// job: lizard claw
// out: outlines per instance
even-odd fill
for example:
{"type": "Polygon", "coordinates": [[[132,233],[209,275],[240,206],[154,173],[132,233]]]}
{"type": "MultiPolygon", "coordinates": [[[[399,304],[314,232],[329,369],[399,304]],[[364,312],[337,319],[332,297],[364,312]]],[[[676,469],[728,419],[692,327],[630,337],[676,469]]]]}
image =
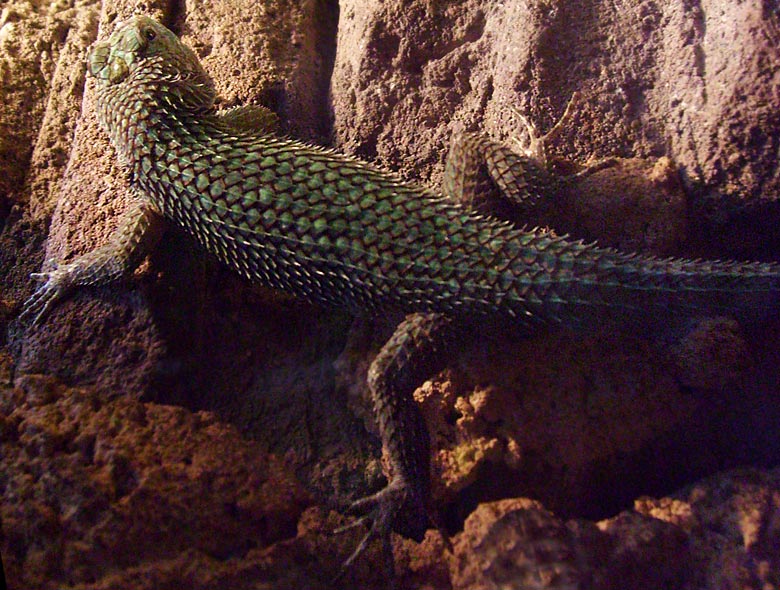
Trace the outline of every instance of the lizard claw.
{"type": "Polygon", "coordinates": [[[374,494],[355,501],[348,507],[347,512],[362,515],[353,522],[334,531],[336,535],[371,522],[370,528],[351,555],[342,565],[340,572],[334,581],[339,580],[357,559],[362,555],[373,540],[381,538],[386,571],[391,582],[395,579],[394,560],[390,533],[395,529],[405,536],[410,537],[419,542],[423,538],[429,519],[424,505],[423,494],[416,490],[401,478],[395,478],[385,488],[374,494]]]}
{"type": "Polygon", "coordinates": [[[56,268],[50,272],[31,273],[31,278],[42,283],[28,299],[24,302],[22,311],[18,318],[22,321],[32,318],[31,325],[39,325],[42,319],[51,309],[56,301],[62,298],[72,288],[72,276],[65,268],[56,268]]]}

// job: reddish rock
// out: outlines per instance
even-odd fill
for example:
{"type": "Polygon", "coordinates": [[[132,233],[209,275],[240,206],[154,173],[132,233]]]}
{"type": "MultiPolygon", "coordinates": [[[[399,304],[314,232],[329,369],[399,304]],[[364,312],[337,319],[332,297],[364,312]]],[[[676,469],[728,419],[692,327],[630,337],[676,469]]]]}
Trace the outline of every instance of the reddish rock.
{"type": "Polygon", "coordinates": [[[106,402],[89,390],[69,389],[48,378],[29,376],[20,381],[20,388],[3,390],[2,419],[3,494],[2,519],[4,536],[2,545],[10,587],[47,588],[65,584],[86,584],[126,569],[131,570],[169,563],[190,554],[222,560],[243,556],[252,548],[265,547],[295,536],[297,519],[310,500],[278,458],[262,453],[257,444],[242,440],[235,429],[217,420],[213,414],[122,399],[106,402]]]}
{"type": "Polygon", "coordinates": [[[475,590],[499,588],[576,588],[589,587],[601,589],[642,588],[650,590],[672,588],[770,588],[777,584],[778,569],[777,554],[778,473],[743,470],[723,474],[701,482],[671,497],[656,499],[646,497],[636,501],[634,509],[595,524],[581,521],[564,521],[548,511],[538,502],[525,499],[509,499],[481,505],[466,519],[463,532],[453,541],[454,551],[449,560],[453,588],[475,590]]]}

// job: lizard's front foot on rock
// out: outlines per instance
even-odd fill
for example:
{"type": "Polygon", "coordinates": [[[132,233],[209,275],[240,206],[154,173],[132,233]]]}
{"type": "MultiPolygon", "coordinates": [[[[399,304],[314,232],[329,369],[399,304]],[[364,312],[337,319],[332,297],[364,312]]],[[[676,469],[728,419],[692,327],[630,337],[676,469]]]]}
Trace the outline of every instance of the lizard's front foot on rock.
{"type": "Polygon", "coordinates": [[[49,312],[53,305],[72,289],[73,283],[71,274],[67,266],[47,272],[32,273],[31,278],[41,283],[31,296],[24,302],[19,319],[25,321],[30,318],[32,325],[38,325],[44,316],[49,312]]]}

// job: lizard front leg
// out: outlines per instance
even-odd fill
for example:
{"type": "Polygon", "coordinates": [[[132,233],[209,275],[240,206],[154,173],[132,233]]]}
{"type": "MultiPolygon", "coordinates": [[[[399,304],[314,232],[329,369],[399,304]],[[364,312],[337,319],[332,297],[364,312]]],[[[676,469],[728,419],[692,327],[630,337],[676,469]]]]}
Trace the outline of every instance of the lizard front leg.
{"type": "Polygon", "coordinates": [[[129,274],[157,244],[165,228],[164,218],[143,201],[131,207],[124,215],[117,228],[106,244],[82,255],[68,263],[59,265],[52,271],[31,274],[34,279],[44,281],[24,304],[20,319],[32,318],[33,324],[38,324],[52,308],[56,302],[64,297],[76,287],[111,283],[129,274]]]}
{"type": "Polygon", "coordinates": [[[248,104],[218,111],[214,116],[215,122],[227,132],[239,134],[253,134],[276,133],[279,129],[279,123],[278,116],[272,111],[264,106],[253,104],[248,104]]]}

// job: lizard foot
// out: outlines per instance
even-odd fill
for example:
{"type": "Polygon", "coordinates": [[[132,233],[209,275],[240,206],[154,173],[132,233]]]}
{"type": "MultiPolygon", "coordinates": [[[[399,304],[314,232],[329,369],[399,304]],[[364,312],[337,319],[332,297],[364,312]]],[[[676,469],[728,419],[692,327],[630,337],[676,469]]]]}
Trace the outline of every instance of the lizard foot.
{"type": "Polygon", "coordinates": [[[32,317],[32,325],[38,325],[55,303],[72,289],[72,279],[71,274],[66,267],[56,269],[49,272],[32,273],[30,277],[41,283],[31,296],[24,302],[21,314],[19,316],[19,320],[24,321],[32,317]]]}
{"type": "Polygon", "coordinates": [[[394,530],[419,542],[423,539],[429,521],[422,494],[402,478],[395,477],[385,488],[374,494],[355,501],[347,508],[347,512],[362,515],[352,523],[333,532],[338,534],[370,522],[370,528],[349,558],[344,562],[336,580],[340,579],[356,560],[362,555],[373,540],[378,539],[382,541],[385,568],[391,581],[395,579],[394,560],[391,539],[391,534],[394,530]]]}
{"type": "Polygon", "coordinates": [[[419,543],[423,540],[429,525],[433,525],[440,533],[446,550],[452,552],[452,546],[447,533],[435,517],[428,509],[424,500],[424,493],[408,483],[402,478],[396,476],[385,488],[374,494],[355,501],[347,507],[347,512],[362,515],[353,522],[334,531],[336,535],[370,523],[370,528],[351,555],[343,564],[334,582],[339,580],[359,557],[364,553],[371,542],[377,539],[381,540],[383,557],[390,587],[394,587],[396,581],[394,556],[390,534],[394,531],[419,543]]]}
{"type": "Polygon", "coordinates": [[[570,98],[565,108],[564,112],[551,129],[545,134],[540,134],[532,121],[525,116],[517,108],[512,108],[513,113],[521,120],[526,129],[529,139],[525,142],[515,139],[520,149],[520,153],[535,160],[544,166],[548,166],[549,162],[548,153],[548,147],[552,140],[556,138],[561,132],[565,125],[569,123],[573,115],[574,108],[582,101],[582,96],[580,92],[575,91],[570,98]]]}

